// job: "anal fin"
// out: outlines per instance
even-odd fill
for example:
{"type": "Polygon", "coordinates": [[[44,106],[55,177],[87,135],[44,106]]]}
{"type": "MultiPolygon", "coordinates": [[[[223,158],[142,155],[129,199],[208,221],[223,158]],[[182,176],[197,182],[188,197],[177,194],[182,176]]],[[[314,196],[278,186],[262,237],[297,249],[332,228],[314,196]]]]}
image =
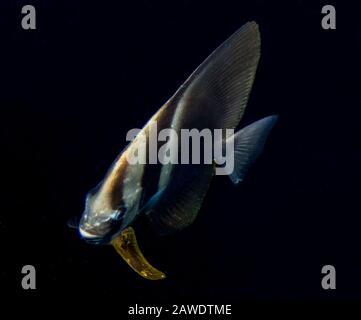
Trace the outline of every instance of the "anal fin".
{"type": "Polygon", "coordinates": [[[172,177],[168,186],[162,190],[162,192],[155,195],[150,201],[151,204],[146,213],[151,223],[157,232],[161,235],[170,234],[183,229],[192,224],[198,214],[212,178],[214,171],[214,164],[209,165],[178,165],[176,172],[172,177]]]}

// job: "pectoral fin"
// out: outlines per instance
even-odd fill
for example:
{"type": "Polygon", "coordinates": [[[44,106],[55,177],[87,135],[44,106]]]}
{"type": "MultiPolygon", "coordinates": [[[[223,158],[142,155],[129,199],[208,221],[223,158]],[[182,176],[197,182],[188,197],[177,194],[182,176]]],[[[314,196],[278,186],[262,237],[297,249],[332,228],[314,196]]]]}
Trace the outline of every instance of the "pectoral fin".
{"type": "Polygon", "coordinates": [[[114,238],[111,242],[115,249],[128,264],[133,270],[143,277],[149,280],[158,280],[163,279],[166,277],[164,273],[153,267],[145,258],[139,248],[136,238],[134,230],[132,227],[128,227],[118,236],[114,238]]]}

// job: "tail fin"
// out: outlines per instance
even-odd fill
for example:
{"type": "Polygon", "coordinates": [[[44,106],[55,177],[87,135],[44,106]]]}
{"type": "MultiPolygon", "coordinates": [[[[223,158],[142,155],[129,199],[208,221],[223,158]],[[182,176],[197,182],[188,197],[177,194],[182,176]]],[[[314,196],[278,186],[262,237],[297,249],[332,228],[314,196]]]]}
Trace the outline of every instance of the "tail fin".
{"type": "Polygon", "coordinates": [[[245,175],[249,168],[261,153],[265,144],[267,138],[278,117],[277,115],[272,115],[257,121],[245,127],[232,136],[227,139],[225,143],[230,143],[230,139],[234,139],[234,170],[229,176],[233,183],[237,184],[243,180],[245,175]]]}

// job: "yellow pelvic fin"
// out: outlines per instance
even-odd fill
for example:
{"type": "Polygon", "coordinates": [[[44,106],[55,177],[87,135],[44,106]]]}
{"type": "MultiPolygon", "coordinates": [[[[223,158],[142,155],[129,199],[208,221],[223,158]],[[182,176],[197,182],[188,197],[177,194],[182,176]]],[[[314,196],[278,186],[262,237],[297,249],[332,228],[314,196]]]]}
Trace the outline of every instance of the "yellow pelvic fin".
{"type": "Polygon", "coordinates": [[[133,270],[143,277],[149,280],[158,280],[166,278],[165,274],[152,266],[145,258],[139,248],[134,230],[132,227],[128,227],[118,236],[114,238],[111,242],[115,249],[128,264],[133,270]]]}

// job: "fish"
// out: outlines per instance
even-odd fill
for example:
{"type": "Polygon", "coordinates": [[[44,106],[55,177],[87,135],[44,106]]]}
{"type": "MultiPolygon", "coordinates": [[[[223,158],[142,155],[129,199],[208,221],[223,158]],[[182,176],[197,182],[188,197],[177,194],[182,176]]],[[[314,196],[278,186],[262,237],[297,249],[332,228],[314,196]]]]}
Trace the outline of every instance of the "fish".
{"type": "MultiPolygon", "coordinates": [[[[149,137],[152,123],[156,122],[159,130],[165,128],[171,128],[177,132],[183,129],[235,129],[243,117],[254,81],[261,51],[261,40],[258,24],[253,21],[245,24],[232,35],[206,58],[167,102],[155,113],[136,136],[117,157],[101,182],[86,195],[85,208],[80,220],[78,228],[81,237],[90,244],[110,244],[133,270],[146,279],[151,280],[166,279],[166,274],[154,267],[143,255],[139,247],[133,225],[138,218],[145,217],[160,235],[175,233],[191,225],[196,218],[217,168],[217,158],[211,163],[195,164],[129,163],[128,159],[129,155],[149,145],[149,138],[141,148],[141,137],[149,137]]],[[[225,146],[231,142],[234,150],[234,169],[229,175],[232,182],[237,184],[243,181],[248,170],[263,150],[267,138],[278,117],[277,115],[270,115],[247,126],[235,133],[221,140],[225,146]]]]}

